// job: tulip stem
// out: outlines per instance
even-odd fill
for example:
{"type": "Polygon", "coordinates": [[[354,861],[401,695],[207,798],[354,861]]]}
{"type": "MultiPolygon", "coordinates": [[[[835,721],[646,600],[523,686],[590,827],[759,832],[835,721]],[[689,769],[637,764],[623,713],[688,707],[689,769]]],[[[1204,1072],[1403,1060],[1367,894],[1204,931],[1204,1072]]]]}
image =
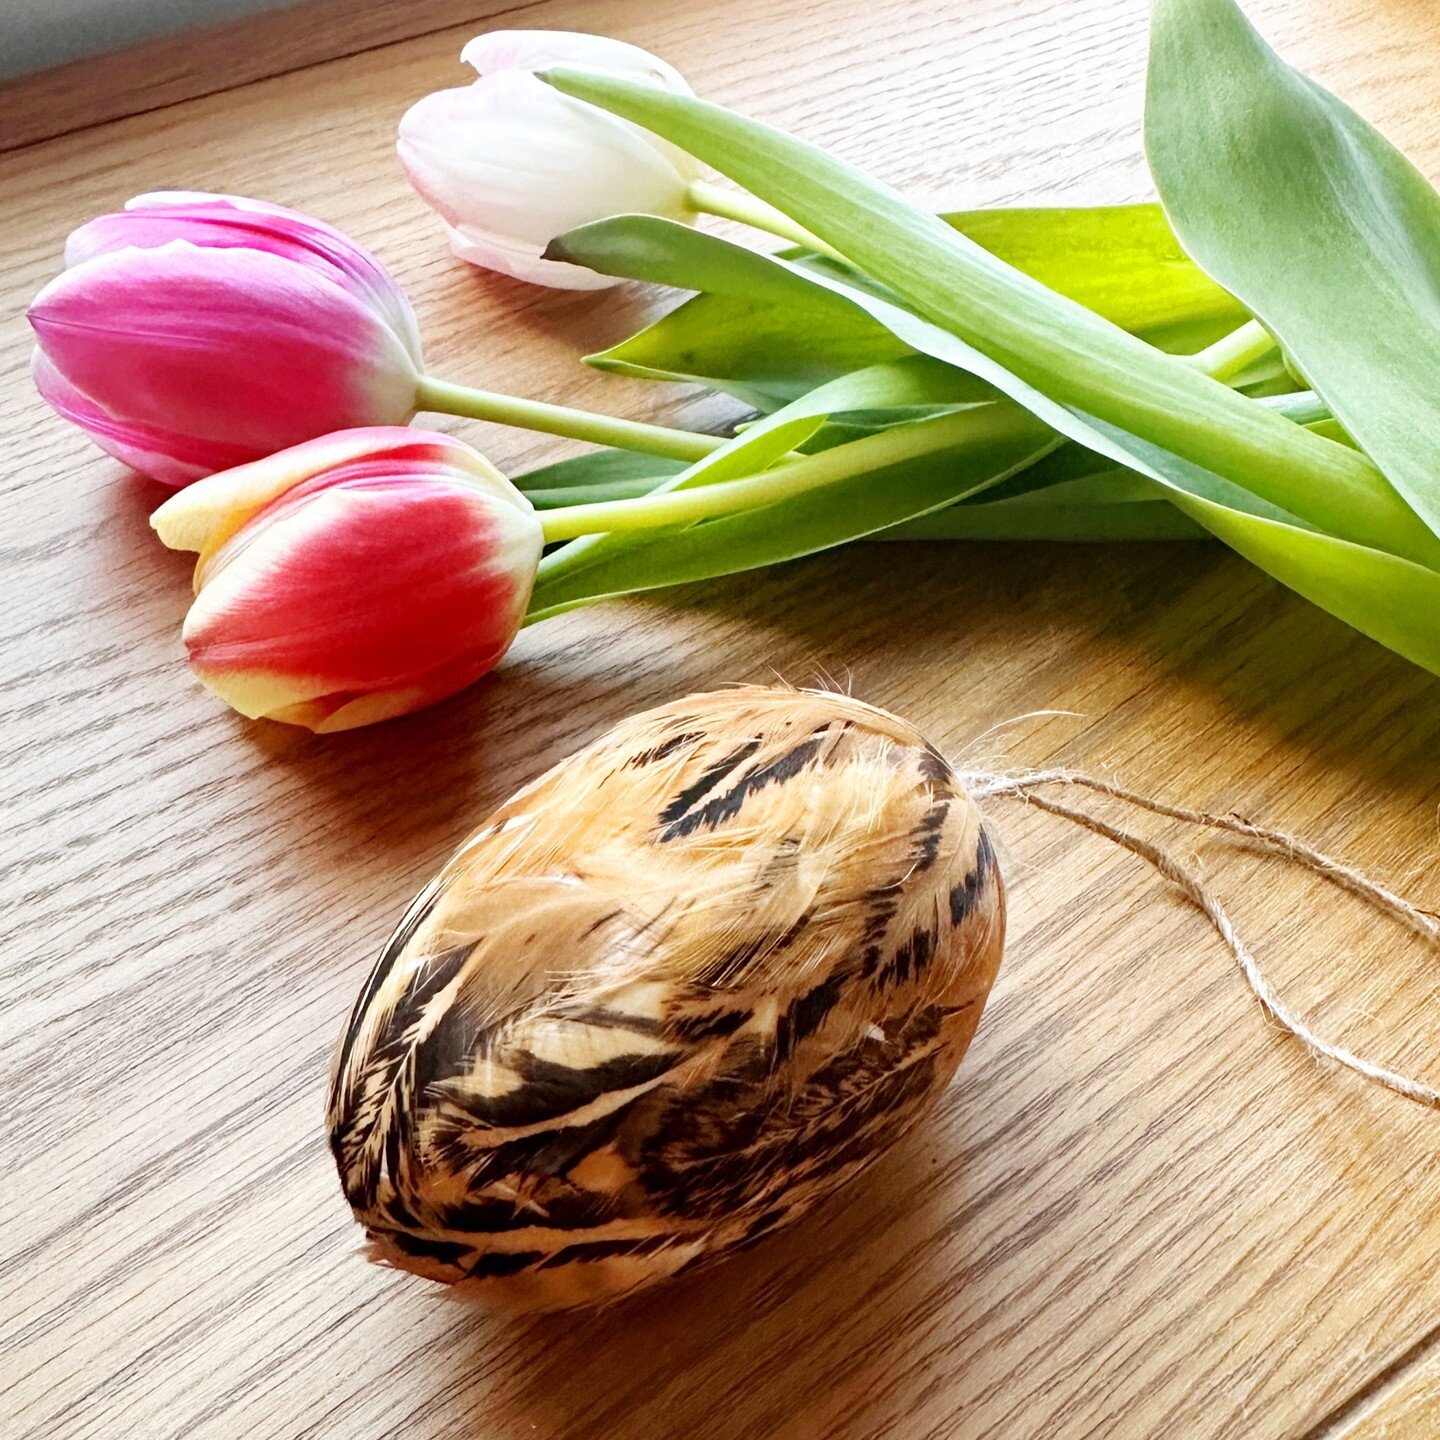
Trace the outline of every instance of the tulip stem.
{"type": "Polygon", "coordinates": [[[687,201],[690,210],[740,222],[795,243],[841,263],[846,263],[841,254],[781,211],[747,193],[725,189],[708,182],[697,181],[688,186],[687,201]]]}
{"type": "MultiPolygon", "coordinates": [[[[814,454],[794,456],[757,475],[686,489],[678,489],[636,498],[559,507],[538,514],[546,544],[598,534],[653,529],[714,519],[782,501],[859,473],[974,440],[980,420],[974,411],[966,410],[895,427],[884,432],[814,454]]],[[[985,421],[1005,428],[1017,422],[1003,407],[986,407],[997,411],[985,421]]]]}
{"type": "Polygon", "coordinates": [[[1256,361],[1263,358],[1276,348],[1277,343],[1271,334],[1257,321],[1252,319],[1203,350],[1187,357],[1189,363],[1215,379],[1228,383],[1256,361]]]}
{"type": "Polygon", "coordinates": [[[601,445],[688,462],[703,459],[728,442],[722,437],[669,428],[462,386],[428,376],[419,381],[417,403],[419,409],[478,419],[601,445]]]}

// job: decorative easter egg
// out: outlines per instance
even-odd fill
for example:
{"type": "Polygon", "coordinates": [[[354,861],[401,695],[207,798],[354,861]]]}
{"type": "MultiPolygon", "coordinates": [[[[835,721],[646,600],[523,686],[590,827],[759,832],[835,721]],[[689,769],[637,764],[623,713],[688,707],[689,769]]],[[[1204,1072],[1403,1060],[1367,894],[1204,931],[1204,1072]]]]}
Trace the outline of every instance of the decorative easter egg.
{"type": "Polygon", "coordinates": [[[787,1224],[872,1162],[922,1115],[955,1071],[973,1034],[1002,957],[1005,911],[1001,875],[982,819],[944,758],[905,721],[842,695],[743,687],[684,699],[629,719],[519,792],[482,826],[410,907],[359,999],[336,1058],[329,1114],[331,1142],[345,1192],[376,1259],[525,1308],[600,1301],[746,1244],[787,1224]]]}

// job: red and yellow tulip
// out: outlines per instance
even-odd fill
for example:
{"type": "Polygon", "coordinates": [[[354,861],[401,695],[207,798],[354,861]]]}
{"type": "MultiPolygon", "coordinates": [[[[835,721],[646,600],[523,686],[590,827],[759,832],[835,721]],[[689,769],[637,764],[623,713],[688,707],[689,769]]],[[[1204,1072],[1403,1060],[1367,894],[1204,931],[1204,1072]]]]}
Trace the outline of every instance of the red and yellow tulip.
{"type": "Polygon", "coordinates": [[[242,714],[298,724],[323,733],[346,729],[412,712],[465,688],[498,664],[522,622],[543,544],[540,523],[528,500],[475,450],[450,436],[411,428],[381,427],[340,432],[209,477],[176,494],[156,511],[151,522],[166,546],[198,551],[194,598],[183,632],[190,663],[202,682],[242,714]]]}

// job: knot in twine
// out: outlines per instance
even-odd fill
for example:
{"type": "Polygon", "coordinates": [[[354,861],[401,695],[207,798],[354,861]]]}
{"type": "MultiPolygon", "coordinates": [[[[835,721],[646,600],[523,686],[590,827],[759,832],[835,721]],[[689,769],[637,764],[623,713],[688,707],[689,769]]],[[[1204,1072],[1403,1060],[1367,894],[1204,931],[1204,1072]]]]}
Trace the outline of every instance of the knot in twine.
{"type": "Polygon", "coordinates": [[[1172,806],[1094,776],[1061,768],[1025,770],[1012,773],[960,772],[959,777],[973,798],[1013,797],[1072,822],[1145,860],[1206,917],[1240,968],[1247,983],[1271,1019],[1315,1054],[1426,1107],[1440,1108],[1440,1089],[1378,1064],[1319,1036],[1298,1012],[1282,999],[1240,936],[1226,910],[1202,879],[1164,848],[1085,809],[1075,807],[1036,792],[1055,786],[1085,789],[1163,817],[1243,837],[1264,852],[1280,856],[1356,896],[1376,910],[1395,919],[1433,945],[1440,944],[1440,921],[1347,864],[1326,855],[1294,836],[1231,816],[1172,806]]]}

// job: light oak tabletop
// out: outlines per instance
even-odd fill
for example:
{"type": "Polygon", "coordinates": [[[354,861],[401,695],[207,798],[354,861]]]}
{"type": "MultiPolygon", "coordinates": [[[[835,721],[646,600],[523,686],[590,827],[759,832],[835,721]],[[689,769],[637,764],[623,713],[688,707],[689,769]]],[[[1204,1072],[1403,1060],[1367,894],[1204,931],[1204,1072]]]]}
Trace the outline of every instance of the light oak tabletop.
{"type": "MultiPolygon", "coordinates": [[[[0,807],[4,870],[0,1003],[0,1436],[9,1437],[688,1437],[899,1437],[1394,1437],[1440,1435],[1440,1118],[1317,1062],[1269,1024],[1214,936],[1135,859],[1014,802],[990,801],[1011,892],[1008,956],[974,1047],[932,1120],[837,1202],[751,1253],[598,1314],[506,1320],[364,1263],[326,1149],[321,1118],[331,1049],[379,946],[415,890],[495,802],[632,710],[729,681],[826,679],[906,715],[953,756],[1092,769],[1170,800],[1287,827],[1439,909],[1440,684],[1282,589],[1219,546],[871,545],[669,596],[594,607],[525,632],[501,671],[469,694],[410,720],[331,739],[239,720],[198,688],[181,656],[189,561],[159,548],[146,523],[161,495],[45,411],[28,382],[24,305],[56,268],[67,229],[145,189],[192,187],[251,194],[322,215],[374,247],[415,298],[436,372],[513,392],[703,427],[733,412],[690,391],[599,377],[577,363],[662,303],[638,288],[577,297],[484,278],[455,261],[392,161],[394,122],[412,98],[461,79],[459,46],[485,25],[596,29],[662,52],[706,95],[800,132],[940,207],[1146,199],[1139,127],[1147,8],[1142,0],[768,0],[495,4],[324,0],[228,31],[0,88],[0,348],[0,807]]],[[[1198,857],[1286,995],[1334,1039],[1439,1083],[1436,955],[1297,871],[1157,822],[1150,833],[1198,857]]],[[[1430,0],[1251,0],[1267,35],[1440,177],[1440,12],[1430,0]]],[[[511,472],[566,452],[558,442],[447,420],[511,472]]]]}

